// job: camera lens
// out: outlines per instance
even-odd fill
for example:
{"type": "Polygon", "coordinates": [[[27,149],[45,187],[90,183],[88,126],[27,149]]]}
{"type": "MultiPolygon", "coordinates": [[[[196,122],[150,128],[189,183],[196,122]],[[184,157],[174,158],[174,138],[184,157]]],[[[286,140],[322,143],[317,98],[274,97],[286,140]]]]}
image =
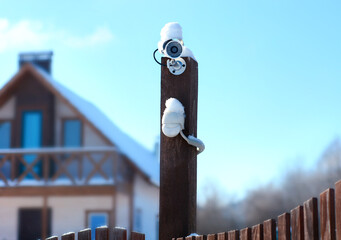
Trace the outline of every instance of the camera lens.
{"type": "Polygon", "coordinates": [[[180,42],[176,40],[171,40],[173,41],[168,42],[166,46],[165,45],[166,55],[167,55],[171,58],[177,58],[181,55],[182,51],[182,46],[180,42]]]}
{"type": "Polygon", "coordinates": [[[171,49],[172,54],[173,53],[177,53],[178,52],[178,48],[176,46],[172,46],[171,49]]]}

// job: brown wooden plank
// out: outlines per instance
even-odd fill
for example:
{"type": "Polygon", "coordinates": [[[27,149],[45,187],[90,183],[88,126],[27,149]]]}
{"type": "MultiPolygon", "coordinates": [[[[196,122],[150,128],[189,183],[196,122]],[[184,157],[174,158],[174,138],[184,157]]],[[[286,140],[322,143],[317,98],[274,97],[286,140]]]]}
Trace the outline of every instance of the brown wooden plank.
{"type": "MultiPolygon", "coordinates": [[[[163,240],[171,239],[172,237],[187,236],[192,233],[196,233],[197,181],[197,149],[189,144],[179,135],[172,138],[165,136],[161,131],[160,152],[160,239],[163,240]]],[[[184,57],[186,64],[186,71],[180,75],[175,75],[171,74],[167,67],[161,66],[161,119],[164,112],[166,100],[172,97],[178,99],[184,106],[186,113],[184,135],[190,135],[197,136],[197,120],[198,76],[198,65],[196,61],[188,57],[184,57]]],[[[168,58],[162,58],[162,63],[166,65],[168,58]]]]}
{"type": "Polygon", "coordinates": [[[127,240],[127,230],[123,228],[117,227],[116,226],[113,230],[113,240],[127,240]]]}
{"type": "Polygon", "coordinates": [[[228,240],[239,240],[239,230],[232,230],[228,232],[228,240]]]}
{"type": "Polygon", "coordinates": [[[240,232],[240,240],[251,240],[251,229],[249,228],[243,228],[245,229],[241,229],[240,232]]]}
{"type": "Polygon", "coordinates": [[[184,238],[180,237],[181,238],[176,238],[176,240],[184,240],[184,238]]]}
{"type": "Polygon", "coordinates": [[[58,237],[56,236],[52,236],[48,238],[45,239],[48,240],[58,240],[58,237]]]}
{"type": "Polygon", "coordinates": [[[207,236],[207,240],[217,240],[217,234],[208,234],[207,236]]]}
{"type": "Polygon", "coordinates": [[[263,226],[262,224],[258,224],[258,225],[253,226],[251,232],[251,239],[254,240],[263,240],[263,226]]]}
{"type": "Polygon", "coordinates": [[[228,240],[228,236],[227,232],[220,232],[222,233],[218,233],[217,236],[217,240],[228,240]]]}
{"type": "Polygon", "coordinates": [[[198,235],[200,236],[195,236],[195,240],[207,240],[207,236],[205,235],[198,235]]]}
{"type": "Polygon", "coordinates": [[[321,236],[321,240],[335,240],[335,196],[334,189],[329,188],[322,193],[320,195],[320,222],[321,236]]]}
{"type": "Polygon", "coordinates": [[[290,214],[288,213],[283,213],[282,215],[278,216],[278,240],[290,240],[290,214]]]}
{"type": "Polygon", "coordinates": [[[337,239],[340,240],[341,240],[341,180],[335,184],[335,196],[336,220],[336,229],[337,239]]]}
{"type": "Polygon", "coordinates": [[[91,229],[87,228],[89,229],[80,230],[82,231],[78,232],[78,240],[91,240],[91,229]]]}
{"type": "Polygon", "coordinates": [[[303,208],[304,216],[304,239],[307,240],[317,240],[319,239],[318,230],[318,207],[317,198],[312,198],[304,202],[303,208]]]}
{"type": "Polygon", "coordinates": [[[131,232],[131,239],[134,240],[145,240],[145,234],[140,233],[136,232],[131,232]]]}
{"type": "Polygon", "coordinates": [[[75,240],[75,233],[71,232],[69,233],[64,234],[61,236],[61,240],[75,240]]]}
{"type": "Polygon", "coordinates": [[[303,207],[301,206],[299,206],[291,210],[291,220],[292,240],[304,240],[304,233],[303,214],[303,207]]]}
{"type": "Polygon", "coordinates": [[[263,239],[266,240],[276,240],[276,221],[274,219],[270,219],[263,222],[263,239]]]}
{"type": "Polygon", "coordinates": [[[108,227],[98,227],[97,229],[96,227],[95,237],[96,235],[96,240],[108,240],[109,238],[109,232],[108,227]]]}

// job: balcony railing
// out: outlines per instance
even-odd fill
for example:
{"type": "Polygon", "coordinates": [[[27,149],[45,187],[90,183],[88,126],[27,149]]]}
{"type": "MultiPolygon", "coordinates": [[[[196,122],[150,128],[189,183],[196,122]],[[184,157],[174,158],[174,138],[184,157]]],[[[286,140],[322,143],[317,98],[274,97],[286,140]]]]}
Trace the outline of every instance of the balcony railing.
{"type": "Polygon", "coordinates": [[[16,148],[18,149],[0,149],[0,186],[41,186],[68,185],[106,185],[115,184],[115,171],[119,155],[115,147],[85,147],[83,148],[50,148],[28,149],[16,148]]]}

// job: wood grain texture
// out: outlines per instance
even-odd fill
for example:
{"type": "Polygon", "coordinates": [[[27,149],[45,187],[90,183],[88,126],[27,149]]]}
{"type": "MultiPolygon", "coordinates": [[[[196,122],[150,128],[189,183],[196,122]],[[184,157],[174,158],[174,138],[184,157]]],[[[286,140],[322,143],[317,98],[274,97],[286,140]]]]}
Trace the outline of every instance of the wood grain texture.
{"type": "Polygon", "coordinates": [[[335,194],[334,189],[329,188],[320,194],[320,222],[321,236],[321,240],[335,240],[335,194]]]}
{"type": "Polygon", "coordinates": [[[288,213],[283,213],[282,215],[278,216],[278,240],[290,240],[290,214],[288,213]]]}
{"type": "Polygon", "coordinates": [[[254,240],[263,240],[263,224],[259,224],[254,226],[253,225],[251,232],[251,239],[254,240]]]}
{"type": "Polygon", "coordinates": [[[95,231],[96,240],[108,240],[109,238],[109,231],[107,227],[100,227],[95,229],[96,233],[95,231]]]}
{"type": "Polygon", "coordinates": [[[207,236],[207,240],[217,240],[217,234],[208,234],[207,236]]]}
{"type": "Polygon", "coordinates": [[[276,240],[276,221],[274,219],[270,219],[263,222],[263,239],[266,240],[276,240]]]}
{"type": "Polygon", "coordinates": [[[232,230],[228,232],[228,239],[231,240],[239,240],[239,230],[232,230]]]}
{"type": "Polygon", "coordinates": [[[134,240],[145,240],[145,234],[140,233],[136,232],[132,232],[131,235],[131,239],[134,240]]]}
{"type": "Polygon", "coordinates": [[[127,240],[127,230],[123,228],[117,227],[116,226],[113,230],[113,240],[127,240]]]}
{"type": "Polygon", "coordinates": [[[340,240],[341,238],[341,180],[335,184],[335,196],[336,220],[336,236],[338,240],[340,240]]]}
{"type": "Polygon", "coordinates": [[[61,240],[75,240],[75,233],[71,232],[73,233],[67,233],[61,236],[61,240]]]}
{"type": "Polygon", "coordinates": [[[291,210],[291,224],[292,236],[292,240],[304,240],[304,232],[303,213],[303,207],[301,206],[299,206],[291,210]]]}
{"type": "Polygon", "coordinates": [[[245,229],[241,229],[240,232],[240,240],[251,240],[251,229],[249,228],[243,228],[245,229]]]}
{"type": "MultiPolygon", "coordinates": [[[[173,237],[183,237],[196,232],[196,203],[197,175],[197,151],[195,147],[189,145],[180,135],[170,138],[164,135],[161,130],[160,173],[160,239],[165,240],[169,240],[173,237]]],[[[184,135],[190,135],[197,136],[197,113],[198,91],[198,67],[197,62],[190,58],[184,57],[187,67],[184,73],[177,76],[170,73],[167,67],[161,66],[161,120],[165,107],[165,101],[172,97],[177,99],[182,103],[185,108],[186,113],[184,135]]],[[[167,58],[162,58],[162,63],[166,64],[167,58]]]]}
{"type": "Polygon", "coordinates": [[[91,229],[85,229],[79,232],[78,233],[78,240],[91,240],[91,229]]]}
{"type": "Polygon", "coordinates": [[[218,233],[217,236],[217,240],[228,240],[228,236],[227,232],[220,232],[222,233],[218,233]]]}
{"type": "Polygon", "coordinates": [[[303,208],[304,216],[304,239],[307,240],[317,240],[319,239],[318,230],[318,207],[317,198],[312,198],[304,202],[303,208]]]}

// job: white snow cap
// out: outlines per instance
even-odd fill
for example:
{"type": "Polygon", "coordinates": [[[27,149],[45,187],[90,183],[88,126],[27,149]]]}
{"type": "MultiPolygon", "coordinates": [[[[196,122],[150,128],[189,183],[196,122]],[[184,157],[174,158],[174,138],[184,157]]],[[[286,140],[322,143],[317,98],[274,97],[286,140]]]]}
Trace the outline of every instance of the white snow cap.
{"type": "Polygon", "coordinates": [[[170,98],[166,101],[165,105],[166,105],[165,113],[166,111],[170,112],[173,112],[184,113],[184,107],[180,101],[175,98],[170,98]]]}
{"type": "Polygon", "coordinates": [[[185,46],[183,46],[183,51],[180,57],[190,57],[196,61],[196,58],[195,58],[193,53],[190,49],[185,46]]]}
{"type": "Polygon", "coordinates": [[[184,129],[184,123],[185,115],[184,108],[181,102],[178,100],[174,98],[170,98],[165,102],[166,108],[163,114],[162,121],[162,132],[168,137],[173,137],[177,136],[182,129],[184,129]]]}
{"type": "Polygon", "coordinates": [[[169,22],[171,23],[167,23],[162,29],[160,33],[161,37],[161,41],[166,41],[170,39],[175,39],[182,40],[182,28],[179,23],[175,22],[169,22]]]}

